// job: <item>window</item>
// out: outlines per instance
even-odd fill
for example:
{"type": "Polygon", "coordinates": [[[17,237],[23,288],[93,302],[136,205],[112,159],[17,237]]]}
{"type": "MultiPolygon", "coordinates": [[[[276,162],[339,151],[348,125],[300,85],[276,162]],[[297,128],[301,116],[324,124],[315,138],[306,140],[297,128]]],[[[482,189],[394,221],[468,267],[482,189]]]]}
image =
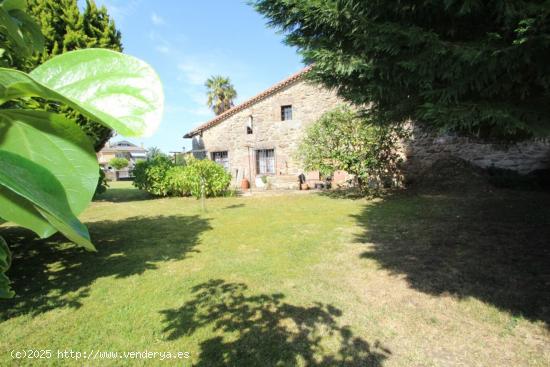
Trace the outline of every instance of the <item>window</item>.
{"type": "Polygon", "coordinates": [[[286,106],[281,106],[281,121],[292,120],[292,106],[290,105],[284,105],[286,106]]]}
{"type": "Polygon", "coordinates": [[[275,160],[274,149],[262,149],[260,150],[256,150],[256,170],[257,174],[275,174],[275,160]]]}
{"type": "Polygon", "coordinates": [[[253,117],[251,114],[248,118],[248,120],[246,130],[247,134],[253,134],[253,117]]]}
{"type": "Polygon", "coordinates": [[[228,152],[226,151],[219,151],[217,152],[212,152],[211,155],[211,159],[222,166],[227,170],[229,170],[228,152]]]}

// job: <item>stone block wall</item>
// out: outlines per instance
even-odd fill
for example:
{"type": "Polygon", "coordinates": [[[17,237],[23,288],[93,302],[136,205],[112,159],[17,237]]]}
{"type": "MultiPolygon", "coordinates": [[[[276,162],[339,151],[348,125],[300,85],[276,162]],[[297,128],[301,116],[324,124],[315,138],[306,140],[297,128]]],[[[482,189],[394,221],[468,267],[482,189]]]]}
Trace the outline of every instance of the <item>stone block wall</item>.
{"type": "Polygon", "coordinates": [[[438,159],[450,156],[461,158],[483,168],[495,167],[513,170],[521,174],[525,174],[540,169],[550,169],[550,139],[535,139],[519,143],[509,144],[482,141],[479,139],[463,137],[452,135],[437,135],[424,131],[417,127],[410,126],[411,140],[403,145],[403,150],[406,161],[407,175],[414,177],[433,164],[438,159]]]}

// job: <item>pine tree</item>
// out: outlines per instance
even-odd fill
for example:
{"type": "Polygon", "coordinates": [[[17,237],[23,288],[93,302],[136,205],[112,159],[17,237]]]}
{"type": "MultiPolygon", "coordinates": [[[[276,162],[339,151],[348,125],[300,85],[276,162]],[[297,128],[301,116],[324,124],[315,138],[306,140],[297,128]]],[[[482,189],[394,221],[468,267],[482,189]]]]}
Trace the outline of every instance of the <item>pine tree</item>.
{"type": "Polygon", "coordinates": [[[381,122],[404,121],[411,118],[426,127],[488,137],[515,139],[548,134],[550,128],[550,2],[546,0],[447,0],[405,1],[325,0],[321,1],[285,0],[256,0],[254,4],[257,10],[268,18],[270,24],[286,34],[285,40],[289,45],[296,46],[306,62],[315,64],[310,76],[356,104],[371,106],[370,112],[381,122]]]}
{"type": "MultiPolygon", "coordinates": [[[[29,0],[29,13],[37,22],[40,26],[45,39],[44,51],[40,54],[33,57],[30,64],[31,69],[53,57],[64,52],[93,47],[111,49],[117,51],[122,51],[121,33],[117,30],[114,22],[110,17],[105,7],[98,8],[93,0],[87,0],[84,12],[79,11],[77,0],[29,0]]],[[[77,122],[93,141],[96,151],[100,150],[112,135],[112,131],[103,125],[88,119],[62,106],[61,110],[77,122]]],[[[59,110],[58,106],[48,106],[48,109],[59,110]]],[[[30,68],[27,64],[25,68],[30,68]]]]}

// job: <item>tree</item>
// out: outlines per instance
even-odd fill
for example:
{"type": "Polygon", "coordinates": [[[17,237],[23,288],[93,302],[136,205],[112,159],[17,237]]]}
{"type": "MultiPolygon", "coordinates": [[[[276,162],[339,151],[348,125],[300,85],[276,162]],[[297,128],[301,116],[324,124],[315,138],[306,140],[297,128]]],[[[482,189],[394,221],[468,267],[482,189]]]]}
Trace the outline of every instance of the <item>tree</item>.
{"type": "Polygon", "coordinates": [[[486,1],[429,0],[420,3],[413,1],[390,1],[338,0],[316,1],[284,0],[255,0],[254,7],[268,19],[270,24],[286,33],[285,43],[297,47],[307,63],[314,63],[310,78],[338,91],[340,95],[359,106],[369,105],[377,120],[385,123],[405,121],[410,118],[426,127],[490,138],[518,139],[547,134],[550,126],[550,9],[548,1],[523,0],[513,1],[500,0],[486,1]]]}
{"type": "Polygon", "coordinates": [[[355,176],[359,190],[364,193],[371,189],[375,191],[381,187],[401,184],[400,164],[401,158],[398,152],[398,144],[406,135],[404,129],[397,125],[381,125],[373,123],[372,117],[360,115],[347,106],[341,106],[322,115],[322,117],[307,129],[305,136],[298,149],[298,157],[303,161],[305,170],[317,170],[324,176],[331,176],[336,170],[342,170],[355,176]]]}
{"type": "MultiPolygon", "coordinates": [[[[40,64],[61,53],[84,48],[105,48],[122,52],[121,34],[116,28],[105,7],[98,8],[93,0],[87,0],[85,9],[83,13],[79,10],[77,0],[29,0],[29,10],[31,15],[40,26],[45,39],[44,51],[36,55],[23,66],[26,71],[32,69],[40,64]]],[[[92,138],[96,152],[102,149],[112,135],[112,131],[109,127],[89,119],[65,106],[49,105],[49,110],[55,112],[62,112],[68,117],[77,121],[86,134],[92,138]]]]}
{"type": "Polygon", "coordinates": [[[125,158],[124,158],[114,157],[116,158],[112,158],[109,162],[109,165],[116,169],[116,170],[120,170],[127,167],[129,165],[129,161],[125,158]]]}
{"type": "Polygon", "coordinates": [[[216,115],[219,115],[234,106],[234,100],[237,96],[237,93],[229,78],[217,75],[219,76],[211,76],[205,83],[207,90],[207,105],[213,110],[216,115]]]}
{"type": "Polygon", "coordinates": [[[167,155],[162,152],[160,148],[156,147],[149,147],[147,151],[147,160],[151,160],[156,158],[159,157],[168,158],[167,155]]]}

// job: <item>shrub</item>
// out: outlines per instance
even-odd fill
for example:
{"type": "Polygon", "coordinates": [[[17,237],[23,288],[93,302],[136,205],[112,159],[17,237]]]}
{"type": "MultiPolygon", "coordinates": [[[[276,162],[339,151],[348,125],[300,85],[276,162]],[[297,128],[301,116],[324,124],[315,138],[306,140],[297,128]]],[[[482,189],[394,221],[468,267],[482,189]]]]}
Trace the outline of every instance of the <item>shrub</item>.
{"type": "Polygon", "coordinates": [[[95,198],[98,195],[102,194],[106,191],[109,186],[104,172],[100,167],[99,170],[99,176],[97,186],[94,195],[95,198]]]}
{"type": "Polygon", "coordinates": [[[149,160],[136,163],[132,172],[134,177],[133,185],[139,189],[144,190],[156,196],[166,196],[171,192],[166,177],[169,170],[173,165],[172,161],[165,156],[158,156],[149,160]]]}
{"type": "Polygon", "coordinates": [[[126,158],[122,158],[117,157],[113,158],[109,161],[109,165],[116,169],[116,170],[120,170],[127,167],[129,163],[129,162],[126,158]]]}
{"type": "Polygon", "coordinates": [[[186,166],[183,168],[181,177],[182,179],[181,183],[183,190],[187,192],[195,198],[201,198],[203,190],[205,197],[210,197],[223,196],[226,192],[229,186],[231,180],[231,176],[222,166],[212,161],[204,159],[206,160],[189,159],[186,166]]]}
{"type": "Polygon", "coordinates": [[[205,197],[225,196],[231,180],[231,176],[221,165],[209,160],[199,160],[191,158],[187,161],[185,166],[178,165],[174,165],[171,159],[164,156],[158,156],[150,160],[139,162],[135,165],[133,172],[134,178],[134,186],[157,196],[166,196],[170,195],[177,196],[193,196],[197,198],[201,198],[203,186],[205,197]]]}
{"type": "Polygon", "coordinates": [[[400,169],[401,158],[398,152],[399,142],[407,136],[405,131],[400,125],[378,125],[369,115],[361,115],[346,106],[342,106],[322,115],[320,119],[307,130],[304,138],[299,147],[298,158],[304,161],[305,170],[317,170],[324,176],[331,176],[336,170],[342,170],[354,175],[359,189],[362,193],[376,194],[380,188],[400,185],[402,180],[400,169]]]}
{"type": "Polygon", "coordinates": [[[166,175],[166,179],[171,195],[178,196],[187,196],[190,194],[186,184],[187,180],[185,178],[186,171],[184,166],[179,165],[177,166],[171,167],[168,171],[166,175]]]}

